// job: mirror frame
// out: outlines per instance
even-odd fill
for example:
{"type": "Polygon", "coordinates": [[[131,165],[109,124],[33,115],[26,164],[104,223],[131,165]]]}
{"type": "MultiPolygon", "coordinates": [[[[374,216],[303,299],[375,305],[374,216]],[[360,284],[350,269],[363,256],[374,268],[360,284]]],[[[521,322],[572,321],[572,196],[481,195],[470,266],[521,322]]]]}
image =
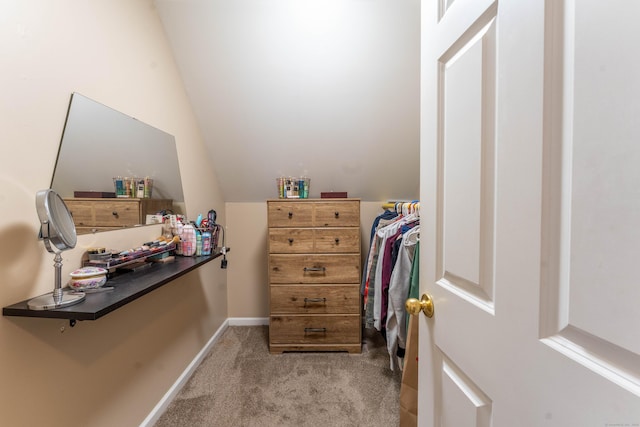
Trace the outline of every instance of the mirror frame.
{"type": "Polygon", "coordinates": [[[77,241],[77,235],[74,220],[69,210],[61,197],[54,191],[50,189],[37,191],[36,198],[36,208],[41,225],[40,229],[39,238],[44,241],[45,246],[50,253],[58,253],[65,250],[75,248],[77,241]]]}

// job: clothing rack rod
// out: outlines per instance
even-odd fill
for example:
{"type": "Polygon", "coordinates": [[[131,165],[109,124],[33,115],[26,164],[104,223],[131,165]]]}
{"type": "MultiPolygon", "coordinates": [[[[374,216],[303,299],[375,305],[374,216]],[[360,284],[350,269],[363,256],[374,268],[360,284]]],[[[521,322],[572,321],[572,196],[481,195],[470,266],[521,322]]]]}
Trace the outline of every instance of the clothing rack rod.
{"type": "Polygon", "coordinates": [[[411,201],[388,201],[384,203],[382,203],[382,208],[385,209],[393,209],[398,205],[407,205],[419,203],[419,200],[413,200],[411,201]]]}
{"type": "Polygon", "coordinates": [[[411,201],[389,201],[382,204],[382,209],[392,209],[399,213],[407,214],[410,213],[415,213],[419,215],[420,204],[418,199],[411,201]]]}

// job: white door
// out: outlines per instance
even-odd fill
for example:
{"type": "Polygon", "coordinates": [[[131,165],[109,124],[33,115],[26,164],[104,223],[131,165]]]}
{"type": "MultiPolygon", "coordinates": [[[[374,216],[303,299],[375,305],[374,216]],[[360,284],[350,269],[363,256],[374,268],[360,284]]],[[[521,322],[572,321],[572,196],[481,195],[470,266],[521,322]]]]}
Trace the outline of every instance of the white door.
{"type": "Polygon", "coordinates": [[[640,24],[640,0],[423,0],[422,14],[421,256],[420,260],[421,292],[432,294],[436,313],[431,320],[420,314],[419,381],[419,426],[478,427],[560,426],[571,427],[640,426],[640,24]]]}

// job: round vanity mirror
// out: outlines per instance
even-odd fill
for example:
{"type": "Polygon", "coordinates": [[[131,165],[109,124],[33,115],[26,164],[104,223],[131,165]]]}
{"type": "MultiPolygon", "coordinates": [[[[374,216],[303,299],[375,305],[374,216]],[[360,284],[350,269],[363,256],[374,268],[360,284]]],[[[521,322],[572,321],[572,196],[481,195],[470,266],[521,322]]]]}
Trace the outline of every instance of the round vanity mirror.
{"type": "Polygon", "coordinates": [[[43,240],[45,247],[49,252],[54,253],[55,281],[53,292],[34,298],[28,302],[28,308],[35,310],[45,310],[59,308],[75,304],[82,301],[85,297],[84,292],[62,291],[61,279],[62,261],[61,252],[75,247],[77,240],[75,225],[71,214],[63,200],[56,192],[50,189],[39,191],[36,195],[36,208],[41,224],[39,238],[43,240]]]}
{"type": "Polygon", "coordinates": [[[48,189],[40,191],[36,194],[36,208],[41,224],[40,238],[42,238],[48,251],[54,253],[70,249],[75,247],[77,240],[75,225],[72,216],[62,198],[53,190],[48,189]]]}

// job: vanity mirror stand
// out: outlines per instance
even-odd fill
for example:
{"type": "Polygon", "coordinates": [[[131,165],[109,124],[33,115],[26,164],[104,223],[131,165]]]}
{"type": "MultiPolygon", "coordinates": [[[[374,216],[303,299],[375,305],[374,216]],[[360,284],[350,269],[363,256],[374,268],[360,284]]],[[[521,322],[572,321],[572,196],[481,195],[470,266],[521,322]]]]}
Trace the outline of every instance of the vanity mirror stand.
{"type": "Polygon", "coordinates": [[[77,240],[74,222],[72,217],[61,197],[52,190],[48,189],[39,191],[36,195],[36,207],[41,225],[39,237],[43,242],[48,252],[55,254],[54,261],[55,275],[54,288],[53,292],[33,298],[27,302],[27,307],[31,310],[46,310],[65,307],[79,303],[85,299],[85,294],[81,292],[69,292],[62,289],[61,279],[62,261],[61,252],[75,247],[77,240]]]}

